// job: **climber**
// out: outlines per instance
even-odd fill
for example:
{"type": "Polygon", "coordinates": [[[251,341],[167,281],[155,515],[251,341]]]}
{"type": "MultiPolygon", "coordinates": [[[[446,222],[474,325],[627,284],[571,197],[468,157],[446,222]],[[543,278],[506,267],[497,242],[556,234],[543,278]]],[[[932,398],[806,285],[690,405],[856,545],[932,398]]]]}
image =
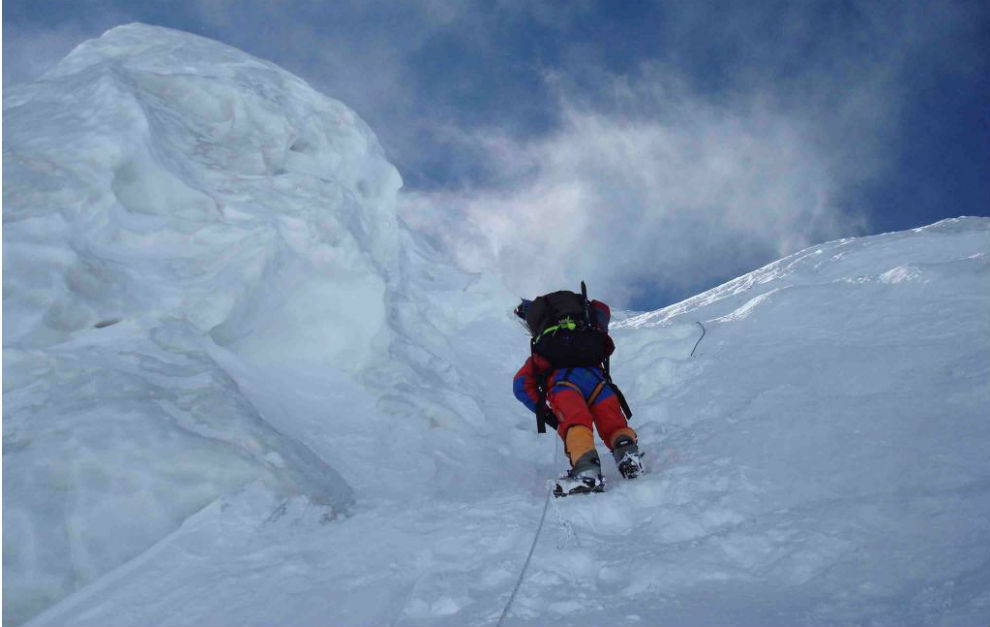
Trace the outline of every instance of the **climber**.
{"type": "Polygon", "coordinates": [[[558,479],[554,489],[555,496],[603,491],[605,486],[599,457],[595,447],[592,425],[611,452],[623,477],[631,480],[645,471],[635,432],[627,423],[631,413],[620,390],[612,383],[608,366],[614,345],[607,332],[610,315],[608,305],[596,300],[588,301],[583,281],[581,294],[565,291],[551,292],[532,301],[523,299],[514,313],[525,322],[531,335],[531,354],[514,379],[514,395],[537,416],[538,431],[543,434],[546,423],[555,428],[562,439],[572,468],[558,479]]]}

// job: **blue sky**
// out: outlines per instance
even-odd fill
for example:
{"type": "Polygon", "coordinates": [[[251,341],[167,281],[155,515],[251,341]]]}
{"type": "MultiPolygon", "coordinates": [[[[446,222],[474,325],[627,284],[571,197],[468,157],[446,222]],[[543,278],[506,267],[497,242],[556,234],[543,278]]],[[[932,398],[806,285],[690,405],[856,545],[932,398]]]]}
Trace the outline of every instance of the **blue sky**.
{"type": "Polygon", "coordinates": [[[676,301],[808,245],[829,239],[909,228],[960,215],[990,215],[990,3],[980,0],[927,2],[775,1],[566,2],[421,0],[406,2],[144,1],[57,2],[8,0],[3,6],[3,86],[34,79],[79,43],[116,25],[136,21],[172,27],[215,39],[276,63],[355,109],[373,128],[406,183],[400,213],[408,223],[430,234],[468,269],[497,271],[520,295],[554,289],[586,279],[596,292],[621,305],[647,309],[676,301]]]}

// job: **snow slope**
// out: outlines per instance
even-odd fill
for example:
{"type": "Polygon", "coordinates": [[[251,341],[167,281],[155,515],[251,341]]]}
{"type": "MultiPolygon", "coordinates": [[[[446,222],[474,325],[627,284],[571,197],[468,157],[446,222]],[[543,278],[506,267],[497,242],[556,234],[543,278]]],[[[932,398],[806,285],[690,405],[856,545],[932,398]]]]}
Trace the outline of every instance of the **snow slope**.
{"type": "MultiPolygon", "coordinates": [[[[40,82],[5,96],[4,197],[4,622],[40,625],[494,624],[505,610],[546,503],[546,480],[562,469],[564,457],[554,437],[536,437],[533,419],[510,395],[511,376],[527,354],[526,337],[508,313],[515,301],[492,277],[462,274],[429,241],[394,218],[399,180],[368,129],[351,112],[275,67],[216,43],[165,29],[130,24],[82,46],[40,82]]],[[[907,232],[834,242],[808,249],[682,303],[616,323],[614,373],[629,399],[652,474],[624,483],[607,463],[608,493],[553,501],[506,624],[987,624],[990,614],[990,220],[962,218],[907,232]]]]}

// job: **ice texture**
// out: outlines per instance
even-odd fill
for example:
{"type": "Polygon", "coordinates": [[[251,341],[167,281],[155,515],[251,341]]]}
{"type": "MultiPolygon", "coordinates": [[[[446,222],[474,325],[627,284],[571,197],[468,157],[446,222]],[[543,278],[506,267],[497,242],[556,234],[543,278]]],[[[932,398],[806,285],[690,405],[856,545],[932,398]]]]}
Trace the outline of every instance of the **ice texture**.
{"type": "MultiPolygon", "coordinates": [[[[228,349],[247,361],[327,368],[327,378],[347,379],[387,344],[385,285],[396,276],[398,237],[394,206],[400,179],[367,126],[350,110],[275,66],[215,42],[179,32],[136,24],[117,28],[79,47],[39,81],[4,93],[3,282],[4,622],[17,622],[136,555],[179,526],[185,518],[234,489],[258,480],[284,493],[307,493],[316,501],[344,510],[352,500],[352,488],[301,440],[287,437],[266,422],[210,353],[228,349]]],[[[334,408],[325,408],[321,419],[333,424],[334,408]]]]}

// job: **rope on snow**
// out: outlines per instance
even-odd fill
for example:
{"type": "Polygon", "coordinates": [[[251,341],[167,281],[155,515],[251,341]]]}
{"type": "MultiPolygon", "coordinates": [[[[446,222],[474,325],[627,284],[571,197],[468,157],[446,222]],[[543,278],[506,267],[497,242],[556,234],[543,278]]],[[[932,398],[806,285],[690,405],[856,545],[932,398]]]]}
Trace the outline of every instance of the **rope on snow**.
{"type": "Polygon", "coordinates": [[[692,358],[695,354],[695,351],[697,347],[706,334],[706,330],[704,326],[699,320],[695,322],[701,327],[702,331],[702,335],[701,335],[692,349],[690,355],[692,358]]]}
{"type": "Polygon", "coordinates": [[[538,539],[543,527],[551,494],[548,490],[539,524],[524,564],[508,601],[497,623],[497,627],[501,627],[509,611],[524,578],[532,557],[538,539]]]}
{"type": "MultiPolygon", "coordinates": [[[[497,623],[497,627],[501,627],[513,603],[528,568],[540,535],[542,531],[551,497],[551,487],[548,481],[546,498],[544,504],[540,520],[535,533],[533,539],[530,549],[508,601],[497,623]]],[[[557,446],[555,446],[554,455],[556,459],[556,454],[557,446]]],[[[555,440],[560,441],[556,437],[555,440]]]]}

